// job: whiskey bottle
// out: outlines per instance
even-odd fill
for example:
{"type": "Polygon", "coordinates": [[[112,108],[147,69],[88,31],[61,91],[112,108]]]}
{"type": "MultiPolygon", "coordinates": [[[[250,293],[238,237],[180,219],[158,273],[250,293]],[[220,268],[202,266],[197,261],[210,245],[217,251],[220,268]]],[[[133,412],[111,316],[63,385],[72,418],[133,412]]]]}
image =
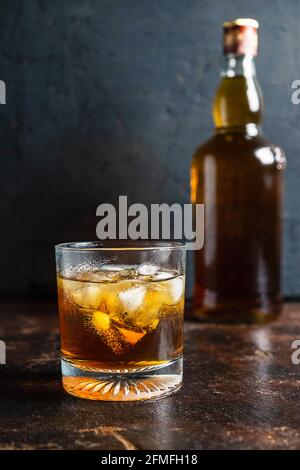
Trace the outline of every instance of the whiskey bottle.
{"type": "Polygon", "coordinates": [[[197,149],[193,157],[191,172],[191,197],[193,203],[201,203],[205,205],[205,239],[203,249],[195,252],[195,280],[193,298],[193,314],[200,320],[222,322],[266,322],[276,317],[281,310],[282,302],[280,282],[281,248],[281,217],[283,173],[285,166],[285,155],[280,148],[272,144],[263,136],[260,126],[263,108],[262,94],[256,78],[254,59],[257,53],[258,34],[258,22],[252,19],[238,19],[224,23],[224,53],[225,57],[220,84],[217,90],[213,104],[214,134],[209,140],[197,149]]]}

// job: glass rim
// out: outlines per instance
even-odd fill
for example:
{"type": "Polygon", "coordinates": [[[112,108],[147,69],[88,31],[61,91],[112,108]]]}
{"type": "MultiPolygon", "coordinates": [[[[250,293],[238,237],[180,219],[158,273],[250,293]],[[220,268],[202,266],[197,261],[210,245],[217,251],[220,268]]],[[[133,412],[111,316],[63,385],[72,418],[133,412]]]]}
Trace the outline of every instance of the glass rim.
{"type": "Polygon", "coordinates": [[[182,242],[169,241],[171,242],[144,240],[108,240],[102,241],[98,240],[98,241],[70,242],[61,243],[55,245],[55,250],[76,252],[105,251],[155,251],[178,250],[186,250],[186,244],[182,242]]]}

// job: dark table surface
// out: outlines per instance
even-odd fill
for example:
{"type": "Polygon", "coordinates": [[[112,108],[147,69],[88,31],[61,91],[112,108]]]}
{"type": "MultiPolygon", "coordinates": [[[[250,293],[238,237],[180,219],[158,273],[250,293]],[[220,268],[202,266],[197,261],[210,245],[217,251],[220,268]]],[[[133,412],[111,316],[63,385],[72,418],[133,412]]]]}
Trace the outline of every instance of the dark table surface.
{"type": "Polygon", "coordinates": [[[184,374],[183,388],[177,393],[166,398],[151,402],[119,403],[98,402],[76,399],[64,393],[60,383],[60,368],[58,356],[58,325],[55,305],[47,303],[1,303],[0,308],[0,337],[6,344],[7,352],[6,365],[0,365],[1,388],[0,413],[0,449],[221,449],[270,449],[274,448],[287,449],[300,448],[300,365],[294,365],[291,360],[293,340],[300,339],[300,304],[287,304],[280,319],[267,326],[204,325],[192,322],[186,322],[184,374]]]}

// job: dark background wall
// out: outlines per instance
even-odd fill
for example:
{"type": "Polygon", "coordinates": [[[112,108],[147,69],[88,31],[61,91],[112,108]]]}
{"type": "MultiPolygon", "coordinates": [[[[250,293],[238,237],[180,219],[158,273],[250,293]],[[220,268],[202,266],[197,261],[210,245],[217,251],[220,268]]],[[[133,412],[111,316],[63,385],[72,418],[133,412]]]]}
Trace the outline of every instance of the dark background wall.
{"type": "Polygon", "coordinates": [[[291,81],[300,78],[300,2],[296,0],[246,0],[0,0],[0,78],[7,84],[7,105],[0,105],[0,241],[1,245],[0,292],[6,294],[34,295],[52,292],[55,277],[53,247],[56,242],[95,238],[96,208],[101,202],[116,202],[118,194],[127,194],[130,202],[189,202],[189,168],[192,151],[212,132],[211,103],[218,80],[221,60],[221,22],[239,16],[257,18],[261,23],[258,74],[264,93],[266,107],[264,125],[266,135],[286,150],[288,161],[286,180],[284,264],[284,288],[286,296],[300,296],[300,210],[299,203],[300,155],[300,106],[291,105],[291,81]]]}

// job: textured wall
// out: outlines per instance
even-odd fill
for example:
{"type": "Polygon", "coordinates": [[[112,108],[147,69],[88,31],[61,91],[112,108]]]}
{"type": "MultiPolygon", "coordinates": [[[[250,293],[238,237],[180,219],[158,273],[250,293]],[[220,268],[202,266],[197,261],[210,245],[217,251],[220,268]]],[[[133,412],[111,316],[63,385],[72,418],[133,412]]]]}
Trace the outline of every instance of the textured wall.
{"type": "Polygon", "coordinates": [[[300,296],[300,218],[299,195],[300,160],[300,106],[293,106],[290,101],[290,83],[300,77],[300,2],[296,0],[282,1],[191,0],[0,0],[0,78],[7,83],[7,105],[0,105],[0,200],[1,240],[0,292],[46,293],[53,287],[54,271],[53,246],[57,242],[79,239],[95,239],[95,208],[102,202],[115,202],[118,194],[128,194],[130,202],[188,202],[188,175],[191,155],[195,147],[209,136],[212,129],[211,102],[218,79],[221,57],[221,22],[237,16],[254,16],[261,22],[258,74],[264,91],[266,107],[264,128],[267,136],[286,150],[288,157],[286,180],[284,269],[284,289],[287,296],[300,296]]]}

